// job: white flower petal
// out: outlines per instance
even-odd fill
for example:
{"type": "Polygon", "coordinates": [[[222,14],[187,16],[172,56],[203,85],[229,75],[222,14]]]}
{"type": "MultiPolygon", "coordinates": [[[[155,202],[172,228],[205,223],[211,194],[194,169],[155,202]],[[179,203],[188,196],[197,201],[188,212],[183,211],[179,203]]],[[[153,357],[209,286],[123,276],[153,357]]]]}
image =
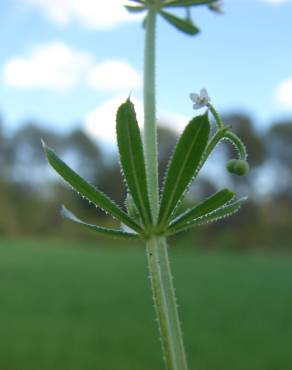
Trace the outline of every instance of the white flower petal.
{"type": "Polygon", "coordinates": [[[199,109],[205,106],[206,105],[202,103],[198,103],[198,102],[194,104],[193,105],[193,109],[199,109]]]}
{"type": "Polygon", "coordinates": [[[191,93],[190,96],[190,97],[194,104],[195,103],[193,106],[194,109],[199,109],[205,106],[208,106],[210,99],[210,98],[206,89],[204,88],[203,87],[200,91],[200,94],[195,93],[191,93]]]}
{"type": "Polygon", "coordinates": [[[199,100],[200,95],[196,93],[192,93],[190,94],[190,98],[193,102],[197,102],[198,98],[199,100]]]}
{"type": "Polygon", "coordinates": [[[210,99],[207,91],[206,88],[202,88],[200,92],[200,96],[205,99],[209,100],[210,99]]]}

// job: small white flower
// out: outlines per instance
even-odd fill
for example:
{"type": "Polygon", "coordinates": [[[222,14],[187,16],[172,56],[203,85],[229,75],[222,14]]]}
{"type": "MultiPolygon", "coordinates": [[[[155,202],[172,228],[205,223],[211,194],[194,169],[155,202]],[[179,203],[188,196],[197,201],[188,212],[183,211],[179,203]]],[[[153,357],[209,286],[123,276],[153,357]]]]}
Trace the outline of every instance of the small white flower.
{"type": "Polygon", "coordinates": [[[220,14],[224,14],[223,7],[223,1],[218,1],[214,3],[209,5],[209,9],[214,12],[220,14]]]}
{"type": "Polygon", "coordinates": [[[191,93],[190,96],[191,99],[194,104],[193,103],[193,108],[195,109],[199,109],[203,107],[208,106],[209,101],[210,103],[210,98],[206,89],[204,88],[202,88],[200,92],[200,94],[195,93],[191,93]]]}

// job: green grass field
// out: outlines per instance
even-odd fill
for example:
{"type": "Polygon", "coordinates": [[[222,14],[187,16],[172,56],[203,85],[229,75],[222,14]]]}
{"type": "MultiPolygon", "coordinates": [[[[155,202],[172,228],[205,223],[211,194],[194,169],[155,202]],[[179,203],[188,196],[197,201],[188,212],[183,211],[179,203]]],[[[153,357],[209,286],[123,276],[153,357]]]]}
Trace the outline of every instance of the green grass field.
{"type": "MultiPolygon", "coordinates": [[[[146,258],[142,248],[96,247],[91,244],[73,244],[59,241],[18,241],[0,240],[0,370],[163,370],[163,365],[160,356],[160,344],[157,336],[146,265],[146,258]]],[[[236,255],[226,253],[218,254],[207,254],[177,248],[170,251],[191,370],[288,370],[292,368],[292,256],[236,255]]]]}

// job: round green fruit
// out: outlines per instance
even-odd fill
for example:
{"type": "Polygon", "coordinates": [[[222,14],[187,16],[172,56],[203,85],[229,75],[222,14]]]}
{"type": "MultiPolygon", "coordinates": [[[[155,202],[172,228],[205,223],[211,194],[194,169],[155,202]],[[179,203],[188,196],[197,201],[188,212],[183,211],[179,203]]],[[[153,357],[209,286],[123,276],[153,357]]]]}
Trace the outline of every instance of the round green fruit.
{"type": "Polygon", "coordinates": [[[243,176],[247,174],[249,171],[249,166],[246,160],[239,160],[233,159],[227,162],[227,170],[231,173],[235,174],[239,176],[243,176]]]}

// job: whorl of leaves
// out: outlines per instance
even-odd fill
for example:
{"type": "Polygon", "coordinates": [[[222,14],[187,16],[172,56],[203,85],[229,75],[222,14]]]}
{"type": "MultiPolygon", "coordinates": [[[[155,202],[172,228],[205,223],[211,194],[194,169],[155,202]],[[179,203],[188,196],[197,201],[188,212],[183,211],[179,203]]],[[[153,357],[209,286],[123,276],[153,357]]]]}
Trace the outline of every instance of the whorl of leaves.
{"type": "Polygon", "coordinates": [[[44,149],[49,163],[60,176],[80,195],[91,203],[100,208],[124,225],[128,227],[127,231],[121,229],[107,228],[82,221],[64,207],[61,214],[67,219],[101,235],[127,239],[147,238],[154,234],[171,235],[188,229],[195,226],[214,221],[228,216],[238,211],[244,199],[233,201],[234,193],[228,189],[221,190],[197,205],[174,217],[174,211],[211,152],[225,134],[225,129],[221,129],[222,133],[216,134],[209,140],[210,126],[207,112],[192,119],[184,130],[176,145],[167,169],[162,190],[157,225],[153,224],[149,199],[143,145],[134,106],[129,99],[118,108],[116,123],[116,128],[121,170],[125,178],[128,192],[126,203],[128,212],[124,211],[107,196],[80,176],[57,156],[53,150],[43,143],[44,149]]]}

